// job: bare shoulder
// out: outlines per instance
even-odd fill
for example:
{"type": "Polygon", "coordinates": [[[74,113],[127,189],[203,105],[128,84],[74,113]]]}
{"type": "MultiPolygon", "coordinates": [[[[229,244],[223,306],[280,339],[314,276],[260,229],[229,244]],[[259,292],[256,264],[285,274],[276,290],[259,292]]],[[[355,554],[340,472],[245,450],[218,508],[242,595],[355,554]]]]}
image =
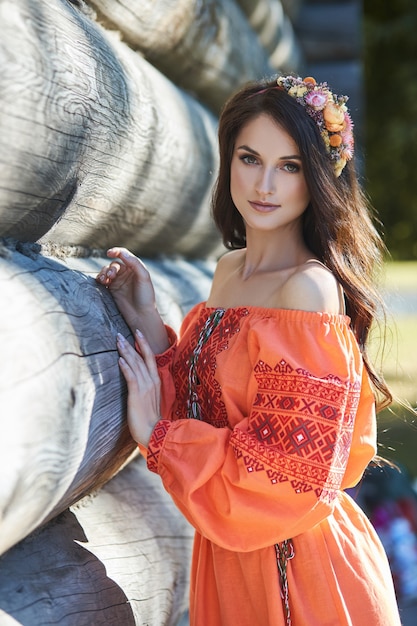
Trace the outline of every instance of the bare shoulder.
{"type": "Polygon", "coordinates": [[[338,314],[343,312],[342,300],[340,287],[335,277],[329,270],[319,263],[305,263],[296,270],[288,279],[282,287],[280,291],[280,303],[283,308],[303,310],[307,311],[326,312],[334,314],[338,314]]]}
{"type": "Polygon", "coordinates": [[[227,275],[232,272],[238,267],[241,262],[244,251],[240,249],[228,251],[218,260],[217,265],[215,271],[214,277],[217,278],[227,275]]]}
{"type": "Polygon", "coordinates": [[[234,250],[225,253],[217,262],[213,277],[210,291],[207,302],[211,306],[223,306],[225,285],[227,283],[228,279],[233,272],[235,267],[237,267],[237,262],[236,257],[240,251],[238,250],[234,250]]]}

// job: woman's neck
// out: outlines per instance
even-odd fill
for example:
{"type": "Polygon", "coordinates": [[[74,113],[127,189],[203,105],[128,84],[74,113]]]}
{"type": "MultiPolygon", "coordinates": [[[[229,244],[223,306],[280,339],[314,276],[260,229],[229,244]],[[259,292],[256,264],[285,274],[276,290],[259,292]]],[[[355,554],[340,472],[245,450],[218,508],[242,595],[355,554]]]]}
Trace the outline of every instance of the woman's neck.
{"type": "Polygon", "coordinates": [[[240,273],[243,281],[255,274],[271,272],[279,270],[283,270],[303,264],[310,258],[314,256],[306,246],[301,236],[280,236],[276,233],[255,233],[247,232],[247,245],[242,258],[240,273]]]}

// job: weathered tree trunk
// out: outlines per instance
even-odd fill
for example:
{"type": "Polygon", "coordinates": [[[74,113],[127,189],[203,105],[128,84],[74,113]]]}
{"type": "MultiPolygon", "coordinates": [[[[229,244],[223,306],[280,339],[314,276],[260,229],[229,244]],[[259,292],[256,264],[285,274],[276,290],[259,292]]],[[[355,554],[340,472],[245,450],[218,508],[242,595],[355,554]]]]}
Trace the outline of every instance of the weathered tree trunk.
{"type": "Polygon", "coordinates": [[[192,92],[212,109],[217,112],[231,93],[247,81],[271,74],[274,70],[268,59],[268,55],[244,16],[235,0],[175,0],[132,0],[128,3],[118,0],[87,0],[97,11],[101,21],[108,27],[116,27],[128,43],[142,52],[147,60],[178,85],[192,92]]]}
{"type": "Polygon", "coordinates": [[[102,248],[119,243],[148,257],[162,252],[204,257],[219,250],[219,238],[209,216],[209,200],[217,165],[216,119],[192,98],[181,92],[138,54],[103,29],[65,0],[0,0],[0,235],[28,241],[40,240],[102,248]]]}
{"type": "MultiPolygon", "coordinates": [[[[1,248],[0,269],[0,292],[2,300],[0,327],[1,358],[0,363],[0,417],[1,423],[0,454],[0,554],[19,541],[34,529],[109,480],[128,458],[135,447],[125,423],[126,389],[118,367],[118,356],[115,343],[118,330],[129,337],[129,332],[109,293],[92,279],[106,259],[68,259],[64,262],[43,256],[28,246],[20,248],[21,252],[9,246],[1,248]]],[[[207,296],[211,276],[210,265],[165,261],[160,264],[155,261],[149,265],[160,301],[161,312],[170,324],[177,327],[184,313],[191,305],[207,296]]]]}
{"type": "Polygon", "coordinates": [[[159,477],[149,472],[143,459],[139,458],[132,461],[97,493],[87,497],[9,550],[0,560],[0,626],[23,624],[30,626],[41,626],[58,623],[62,626],[177,626],[179,617],[188,605],[188,583],[192,530],[162,487],[159,477]]]}
{"type": "MultiPolygon", "coordinates": [[[[286,72],[297,72],[301,70],[303,66],[303,55],[297,39],[294,32],[290,18],[284,11],[283,4],[280,0],[238,0],[241,7],[247,16],[250,24],[254,30],[258,35],[260,43],[268,53],[269,62],[275,71],[286,72]]],[[[293,8],[294,13],[297,10],[293,8]]]]}

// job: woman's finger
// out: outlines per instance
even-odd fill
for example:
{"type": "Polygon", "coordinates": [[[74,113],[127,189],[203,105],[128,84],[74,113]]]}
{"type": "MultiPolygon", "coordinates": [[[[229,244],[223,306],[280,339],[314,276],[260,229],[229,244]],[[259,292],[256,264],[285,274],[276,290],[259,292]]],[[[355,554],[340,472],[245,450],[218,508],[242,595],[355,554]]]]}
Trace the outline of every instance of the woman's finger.
{"type": "Polygon", "coordinates": [[[159,383],[160,380],[157,366],[155,356],[148,343],[146,339],[139,329],[136,329],[136,339],[138,343],[144,361],[146,365],[150,375],[153,381],[159,383]]]}
{"type": "Polygon", "coordinates": [[[160,379],[156,370],[156,376],[151,360],[147,357],[148,361],[138,353],[119,332],[117,339],[117,346],[120,354],[133,373],[133,377],[128,380],[133,380],[134,377],[139,387],[146,388],[155,387],[159,387],[160,379]],[[152,369],[150,369],[148,363],[150,363],[152,369]]]}
{"type": "Polygon", "coordinates": [[[121,260],[129,269],[141,279],[144,279],[148,277],[149,273],[146,267],[142,261],[136,256],[127,249],[122,247],[114,247],[107,250],[107,255],[112,258],[117,258],[121,260]]]}
{"type": "Polygon", "coordinates": [[[102,284],[108,285],[123,271],[124,267],[123,262],[118,259],[113,261],[108,265],[104,266],[100,271],[96,278],[96,280],[102,284]]]}
{"type": "Polygon", "coordinates": [[[125,359],[121,356],[119,358],[119,365],[128,384],[137,382],[136,377],[133,371],[125,359]]]}
{"type": "Polygon", "coordinates": [[[96,277],[96,281],[104,285],[107,279],[107,272],[109,268],[108,264],[107,266],[102,267],[96,277]]]}
{"type": "Polygon", "coordinates": [[[118,333],[117,338],[117,347],[120,354],[131,368],[134,369],[138,367],[142,370],[148,370],[144,360],[130,344],[127,340],[122,334],[118,333]]]}

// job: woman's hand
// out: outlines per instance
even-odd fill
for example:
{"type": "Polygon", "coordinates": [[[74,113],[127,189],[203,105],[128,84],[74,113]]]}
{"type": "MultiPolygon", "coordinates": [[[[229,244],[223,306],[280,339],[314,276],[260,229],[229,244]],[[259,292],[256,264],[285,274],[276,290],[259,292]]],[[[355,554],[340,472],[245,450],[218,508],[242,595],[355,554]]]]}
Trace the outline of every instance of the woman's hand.
{"type": "Polygon", "coordinates": [[[129,429],[134,440],[147,447],[154,427],[160,418],[160,402],[161,384],[154,355],[148,343],[140,331],[136,331],[135,337],[142,354],[139,354],[120,333],[117,337],[117,346],[120,356],[119,365],[127,383],[128,391],[127,413],[129,429]]]}
{"type": "Polygon", "coordinates": [[[129,324],[128,318],[135,316],[142,311],[147,312],[155,309],[155,293],[149,272],[142,261],[125,248],[114,247],[108,250],[107,255],[114,260],[102,268],[96,278],[96,281],[108,288],[111,292],[118,306],[125,318],[129,324]]]}
{"type": "Polygon", "coordinates": [[[108,250],[107,254],[112,260],[109,264],[103,267],[96,277],[96,281],[109,289],[119,309],[132,333],[138,328],[145,334],[154,353],[162,353],[168,348],[169,343],[165,327],[156,306],[155,292],[149,272],[141,260],[125,248],[114,247],[108,250]]]}

